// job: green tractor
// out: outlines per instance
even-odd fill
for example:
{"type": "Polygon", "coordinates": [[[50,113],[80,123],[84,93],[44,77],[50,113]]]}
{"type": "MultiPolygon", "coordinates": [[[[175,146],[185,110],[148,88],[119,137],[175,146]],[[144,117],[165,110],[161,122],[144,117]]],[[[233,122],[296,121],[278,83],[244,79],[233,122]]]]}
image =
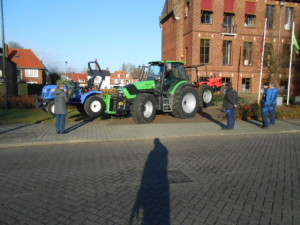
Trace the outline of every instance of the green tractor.
{"type": "Polygon", "coordinates": [[[172,61],[153,61],[142,71],[140,81],[135,83],[129,84],[117,90],[117,93],[111,94],[103,95],[103,99],[107,114],[122,115],[126,115],[130,113],[136,123],[149,123],[153,121],[158,111],[170,113],[175,117],[180,118],[190,118],[195,116],[199,108],[199,97],[197,92],[190,82],[184,66],[184,62],[172,61]]]}

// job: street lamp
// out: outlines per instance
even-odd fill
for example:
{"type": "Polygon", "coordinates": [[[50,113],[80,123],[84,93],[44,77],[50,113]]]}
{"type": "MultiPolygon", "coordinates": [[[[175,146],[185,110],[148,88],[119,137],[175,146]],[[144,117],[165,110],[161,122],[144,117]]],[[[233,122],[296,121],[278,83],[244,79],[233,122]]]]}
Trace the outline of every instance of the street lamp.
{"type": "Polygon", "coordinates": [[[6,53],[5,40],[4,23],[4,18],[3,5],[3,1],[1,0],[1,13],[2,31],[2,58],[3,64],[2,75],[4,79],[5,99],[5,108],[8,109],[8,90],[7,85],[6,68],[6,53]]]}
{"type": "Polygon", "coordinates": [[[65,61],[66,67],[66,75],[67,77],[68,70],[67,63],[69,62],[65,61]]]}

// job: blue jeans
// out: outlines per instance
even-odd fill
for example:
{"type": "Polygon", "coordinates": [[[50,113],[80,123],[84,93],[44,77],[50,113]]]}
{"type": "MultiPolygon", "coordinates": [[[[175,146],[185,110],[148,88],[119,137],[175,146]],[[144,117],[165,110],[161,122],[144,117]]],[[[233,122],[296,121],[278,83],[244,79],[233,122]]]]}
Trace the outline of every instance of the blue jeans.
{"type": "Polygon", "coordinates": [[[270,117],[270,124],[275,125],[275,120],[276,114],[275,116],[276,112],[276,104],[272,104],[272,108],[270,112],[269,111],[270,117]]]}
{"type": "Polygon", "coordinates": [[[235,125],[236,113],[236,109],[234,108],[230,109],[226,109],[227,124],[227,128],[229,129],[233,129],[235,125]]]}
{"type": "Polygon", "coordinates": [[[67,114],[56,114],[56,122],[55,124],[56,128],[56,132],[59,133],[63,133],[65,131],[66,117],[67,114]]]}
{"type": "Polygon", "coordinates": [[[263,122],[263,126],[267,126],[266,127],[270,125],[270,123],[271,120],[271,123],[274,122],[275,123],[275,111],[272,106],[264,106],[266,107],[262,107],[262,114],[263,122]],[[274,116],[274,121],[273,120],[272,122],[272,120],[274,116]],[[269,117],[270,119],[270,120],[269,122],[269,117]]]}

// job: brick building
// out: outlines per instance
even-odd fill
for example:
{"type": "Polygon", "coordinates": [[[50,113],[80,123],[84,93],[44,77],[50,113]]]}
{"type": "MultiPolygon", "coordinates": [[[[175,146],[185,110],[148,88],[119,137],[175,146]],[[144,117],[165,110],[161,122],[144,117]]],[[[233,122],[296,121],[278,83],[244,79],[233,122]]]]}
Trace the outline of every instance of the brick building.
{"type": "Polygon", "coordinates": [[[131,74],[127,73],[129,72],[123,71],[118,71],[114,72],[111,76],[111,84],[112,86],[117,85],[124,86],[128,84],[133,82],[133,78],[132,78],[131,74]]]}
{"type": "Polygon", "coordinates": [[[45,84],[46,80],[46,68],[36,55],[35,55],[31,49],[25,49],[9,48],[8,51],[8,58],[15,63],[16,63],[17,67],[17,76],[18,81],[23,81],[27,83],[41,84],[45,84]]]}
{"type": "MultiPolygon", "coordinates": [[[[265,18],[267,18],[267,24],[263,65],[263,77],[262,82],[267,81],[274,81],[278,83],[282,93],[286,92],[288,78],[290,45],[292,33],[292,21],[295,20],[295,35],[300,42],[300,5],[299,1],[249,0],[166,0],[160,19],[162,31],[162,59],[184,61],[188,65],[194,65],[205,64],[205,70],[203,69],[201,76],[221,76],[224,81],[231,81],[234,87],[241,93],[258,93],[262,58],[262,41],[264,32],[265,18]]],[[[300,95],[300,87],[299,80],[300,76],[299,59],[299,55],[293,54],[293,63],[291,85],[291,95],[300,95]]],[[[192,79],[196,76],[192,74],[192,79]]]]}

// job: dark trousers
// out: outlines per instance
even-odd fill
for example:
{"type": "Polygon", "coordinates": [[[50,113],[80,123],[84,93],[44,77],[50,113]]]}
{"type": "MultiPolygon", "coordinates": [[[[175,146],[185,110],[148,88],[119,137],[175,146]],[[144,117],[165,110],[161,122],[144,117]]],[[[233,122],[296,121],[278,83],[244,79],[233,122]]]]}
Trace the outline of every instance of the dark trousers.
{"type": "Polygon", "coordinates": [[[56,128],[56,132],[59,133],[63,133],[65,130],[66,118],[66,114],[56,114],[56,124],[55,122],[56,128]]]}
{"type": "Polygon", "coordinates": [[[236,115],[236,109],[234,108],[230,109],[226,109],[227,124],[227,128],[229,129],[233,129],[235,125],[236,115]]]}

